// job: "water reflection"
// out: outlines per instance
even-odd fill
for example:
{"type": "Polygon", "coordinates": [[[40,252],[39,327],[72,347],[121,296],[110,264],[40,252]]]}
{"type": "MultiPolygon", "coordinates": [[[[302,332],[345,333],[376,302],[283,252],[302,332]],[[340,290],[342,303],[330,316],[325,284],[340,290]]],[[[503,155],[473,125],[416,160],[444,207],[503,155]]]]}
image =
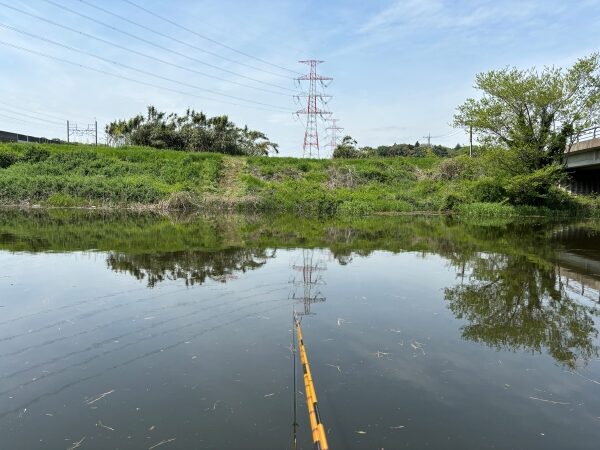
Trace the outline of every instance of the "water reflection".
{"type": "Polygon", "coordinates": [[[531,261],[527,256],[498,254],[480,254],[467,262],[468,282],[445,289],[445,297],[449,307],[456,317],[468,321],[462,329],[462,338],[482,343],[498,349],[525,350],[533,352],[547,351],[558,362],[572,368],[580,361],[584,362],[598,355],[598,347],[593,343],[598,334],[593,318],[598,315],[598,308],[583,304],[569,297],[556,266],[531,261]]]}
{"type": "Polygon", "coordinates": [[[296,311],[296,314],[302,316],[312,315],[311,308],[311,304],[323,302],[327,299],[319,291],[319,286],[323,284],[322,272],[326,270],[326,266],[320,258],[316,257],[313,249],[302,249],[302,260],[293,264],[292,267],[300,276],[293,279],[294,288],[299,288],[300,292],[296,292],[296,289],[292,294],[292,299],[303,306],[302,311],[296,311]]]}
{"type": "Polygon", "coordinates": [[[223,282],[237,278],[238,273],[242,273],[262,267],[269,258],[273,258],[275,252],[262,249],[229,248],[217,252],[195,251],[186,251],[152,254],[130,254],[119,252],[109,252],[106,260],[108,267],[116,272],[129,274],[140,280],[146,280],[148,287],[153,287],[166,280],[183,280],[186,286],[204,283],[207,278],[223,282]]]}
{"type": "Polygon", "coordinates": [[[311,312],[311,304],[325,300],[319,291],[325,266],[312,249],[327,248],[339,265],[347,265],[378,250],[396,253],[406,252],[439,255],[457,270],[456,283],[445,287],[445,300],[450,311],[465,324],[461,328],[462,338],[498,349],[522,350],[534,353],[547,352],[559,363],[571,368],[598,356],[596,319],[600,284],[600,234],[596,223],[562,224],[537,220],[515,222],[507,221],[466,222],[444,217],[375,217],[356,220],[318,220],[278,217],[245,217],[177,218],[154,216],[58,211],[42,212],[0,211],[0,248],[11,251],[103,251],[109,270],[130,275],[152,288],[167,280],[181,281],[187,286],[204,283],[208,279],[226,282],[250,270],[259,270],[275,257],[277,248],[303,248],[302,261],[295,262],[296,299],[300,301],[306,314],[311,312]]]}

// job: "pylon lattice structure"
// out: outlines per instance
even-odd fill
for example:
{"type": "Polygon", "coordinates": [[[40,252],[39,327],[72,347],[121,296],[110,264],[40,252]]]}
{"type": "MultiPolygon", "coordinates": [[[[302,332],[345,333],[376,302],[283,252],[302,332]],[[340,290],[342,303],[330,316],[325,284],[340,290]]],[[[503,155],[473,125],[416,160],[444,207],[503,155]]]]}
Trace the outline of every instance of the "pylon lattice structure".
{"type": "Polygon", "coordinates": [[[302,279],[298,281],[294,280],[294,284],[302,287],[302,293],[297,296],[295,292],[292,296],[293,299],[303,304],[304,308],[303,312],[297,313],[299,315],[312,315],[310,306],[314,303],[323,302],[327,299],[318,291],[318,286],[324,284],[320,272],[327,270],[323,262],[315,259],[313,250],[303,249],[303,261],[302,265],[293,265],[292,268],[297,271],[302,273],[302,279]]]}
{"type": "Polygon", "coordinates": [[[339,137],[339,132],[344,130],[344,128],[338,126],[337,123],[340,121],[337,119],[331,118],[326,120],[332,124],[325,129],[330,132],[329,138],[330,136],[330,141],[327,145],[331,150],[333,152],[337,146],[339,137]]]}
{"type": "Polygon", "coordinates": [[[85,143],[89,143],[89,139],[92,139],[96,146],[98,143],[98,124],[95,120],[93,124],[87,124],[83,125],[72,122],[67,119],[67,143],[74,142],[76,141],[71,138],[87,138],[85,143]]]}
{"type": "Polygon", "coordinates": [[[304,60],[299,62],[309,66],[309,73],[295,79],[300,85],[303,82],[308,82],[308,90],[299,94],[296,98],[307,98],[306,108],[297,111],[296,115],[306,115],[306,127],[303,148],[303,157],[319,157],[320,153],[319,128],[319,120],[323,120],[332,113],[322,109],[331,96],[324,94],[320,88],[325,88],[333,78],[321,75],[317,73],[317,66],[325,61],[318,60],[304,60]]]}

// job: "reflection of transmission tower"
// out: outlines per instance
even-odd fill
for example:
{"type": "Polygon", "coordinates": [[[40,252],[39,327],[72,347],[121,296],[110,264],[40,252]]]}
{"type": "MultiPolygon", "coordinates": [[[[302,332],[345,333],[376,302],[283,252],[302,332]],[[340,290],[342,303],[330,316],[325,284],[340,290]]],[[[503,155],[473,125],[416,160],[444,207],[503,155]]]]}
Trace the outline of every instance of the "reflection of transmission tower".
{"type": "Polygon", "coordinates": [[[307,97],[307,108],[296,111],[296,115],[306,115],[306,127],[303,148],[303,157],[319,157],[320,145],[319,141],[318,118],[323,119],[325,115],[330,115],[331,113],[320,108],[319,104],[324,105],[331,96],[325,95],[318,90],[318,83],[323,87],[327,87],[327,81],[333,80],[333,78],[320,75],[317,72],[317,65],[323,62],[318,60],[307,60],[299,62],[309,66],[309,74],[297,78],[298,83],[304,81],[308,81],[308,90],[298,95],[297,97],[307,97]]]}
{"type": "Polygon", "coordinates": [[[292,265],[295,270],[302,273],[302,280],[294,282],[297,286],[302,286],[303,290],[302,294],[298,297],[295,292],[292,297],[293,299],[303,303],[305,311],[297,315],[311,315],[311,305],[314,303],[323,302],[327,299],[318,291],[318,286],[324,283],[319,273],[327,269],[321,261],[314,259],[314,250],[303,249],[303,265],[292,265]]]}
{"type": "Polygon", "coordinates": [[[75,142],[75,140],[71,140],[71,137],[84,137],[86,136],[94,138],[94,142],[97,147],[98,143],[98,125],[96,120],[93,124],[77,125],[79,124],[67,121],[67,143],[71,142],[75,142]]]}

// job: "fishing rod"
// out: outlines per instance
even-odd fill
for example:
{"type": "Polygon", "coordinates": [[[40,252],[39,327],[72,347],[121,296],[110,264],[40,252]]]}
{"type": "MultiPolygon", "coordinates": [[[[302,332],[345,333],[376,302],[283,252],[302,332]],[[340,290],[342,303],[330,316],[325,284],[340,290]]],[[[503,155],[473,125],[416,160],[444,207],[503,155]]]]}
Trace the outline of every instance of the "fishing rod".
{"type": "Polygon", "coordinates": [[[297,421],[297,398],[296,375],[297,372],[296,367],[296,356],[295,333],[295,321],[296,315],[295,310],[293,310],[292,321],[292,339],[291,346],[293,365],[293,425],[292,423],[293,431],[293,436],[292,449],[297,450],[297,429],[299,425],[297,421]]]}
{"type": "Polygon", "coordinates": [[[307,404],[312,434],[313,442],[317,450],[329,450],[326,434],[318,409],[317,398],[310,369],[307,355],[303,340],[300,321],[294,312],[294,322],[297,335],[298,345],[300,352],[300,358],[303,370],[307,404]]]}

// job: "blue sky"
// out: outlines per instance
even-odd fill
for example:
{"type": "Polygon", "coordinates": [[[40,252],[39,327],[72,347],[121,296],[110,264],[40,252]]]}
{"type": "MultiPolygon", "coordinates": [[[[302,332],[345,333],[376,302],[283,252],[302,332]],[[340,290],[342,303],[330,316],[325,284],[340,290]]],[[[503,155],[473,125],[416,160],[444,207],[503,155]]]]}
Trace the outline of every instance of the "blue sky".
{"type": "MultiPolygon", "coordinates": [[[[467,142],[466,136],[449,125],[456,106],[477,93],[472,88],[475,73],[505,66],[568,66],[580,57],[599,50],[600,0],[558,1],[327,0],[217,0],[185,1],[133,0],[155,13],[237,50],[287,68],[304,71],[299,59],[315,58],[325,60],[320,72],[335,79],[326,91],[334,96],[328,106],[345,130],[365,146],[418,141],[431,132],[433,142],[449,145],[467,142]]],[[[182,112],[189,106],[210,115],[228,114],[235,123],[263,131],[279,145],[284,156],[302,154],[303,127],[291,113],[299,108],[288,89],[295,89],[294,74],[265,64],[208,41],[150,15],[123,0],[0,0],[0,41],[39,52],[34,54],[0,44],[0,129],[51,137],[65,137],[63,118],[84,124],[97,118],[101,128],[110,120],[129,117],[144,111],[149,103],[163,110],[182,112]],[[86,1],[185,43],[179,43],[85,5],[86,1]],[[148,86],[41,56],[48,55],[156,86],[148,86]],[[109,60],[100,60],[15,31],[28,32],[109,60]],[[77,30],[69,31],[10,9],[7,5],[77,30]],[[111,25],[112,29],[73,14],[53,2],[111,25]],[[121,49],[77,32],[83,32],[129,49],[121,49]],[[170,63],[157,62],[142,55],[148,55],[170,63]],[[109,62],[132,66],[136,71],[109,62]],[[223,78],[217,80],[197,73],[223,78]]]]}

